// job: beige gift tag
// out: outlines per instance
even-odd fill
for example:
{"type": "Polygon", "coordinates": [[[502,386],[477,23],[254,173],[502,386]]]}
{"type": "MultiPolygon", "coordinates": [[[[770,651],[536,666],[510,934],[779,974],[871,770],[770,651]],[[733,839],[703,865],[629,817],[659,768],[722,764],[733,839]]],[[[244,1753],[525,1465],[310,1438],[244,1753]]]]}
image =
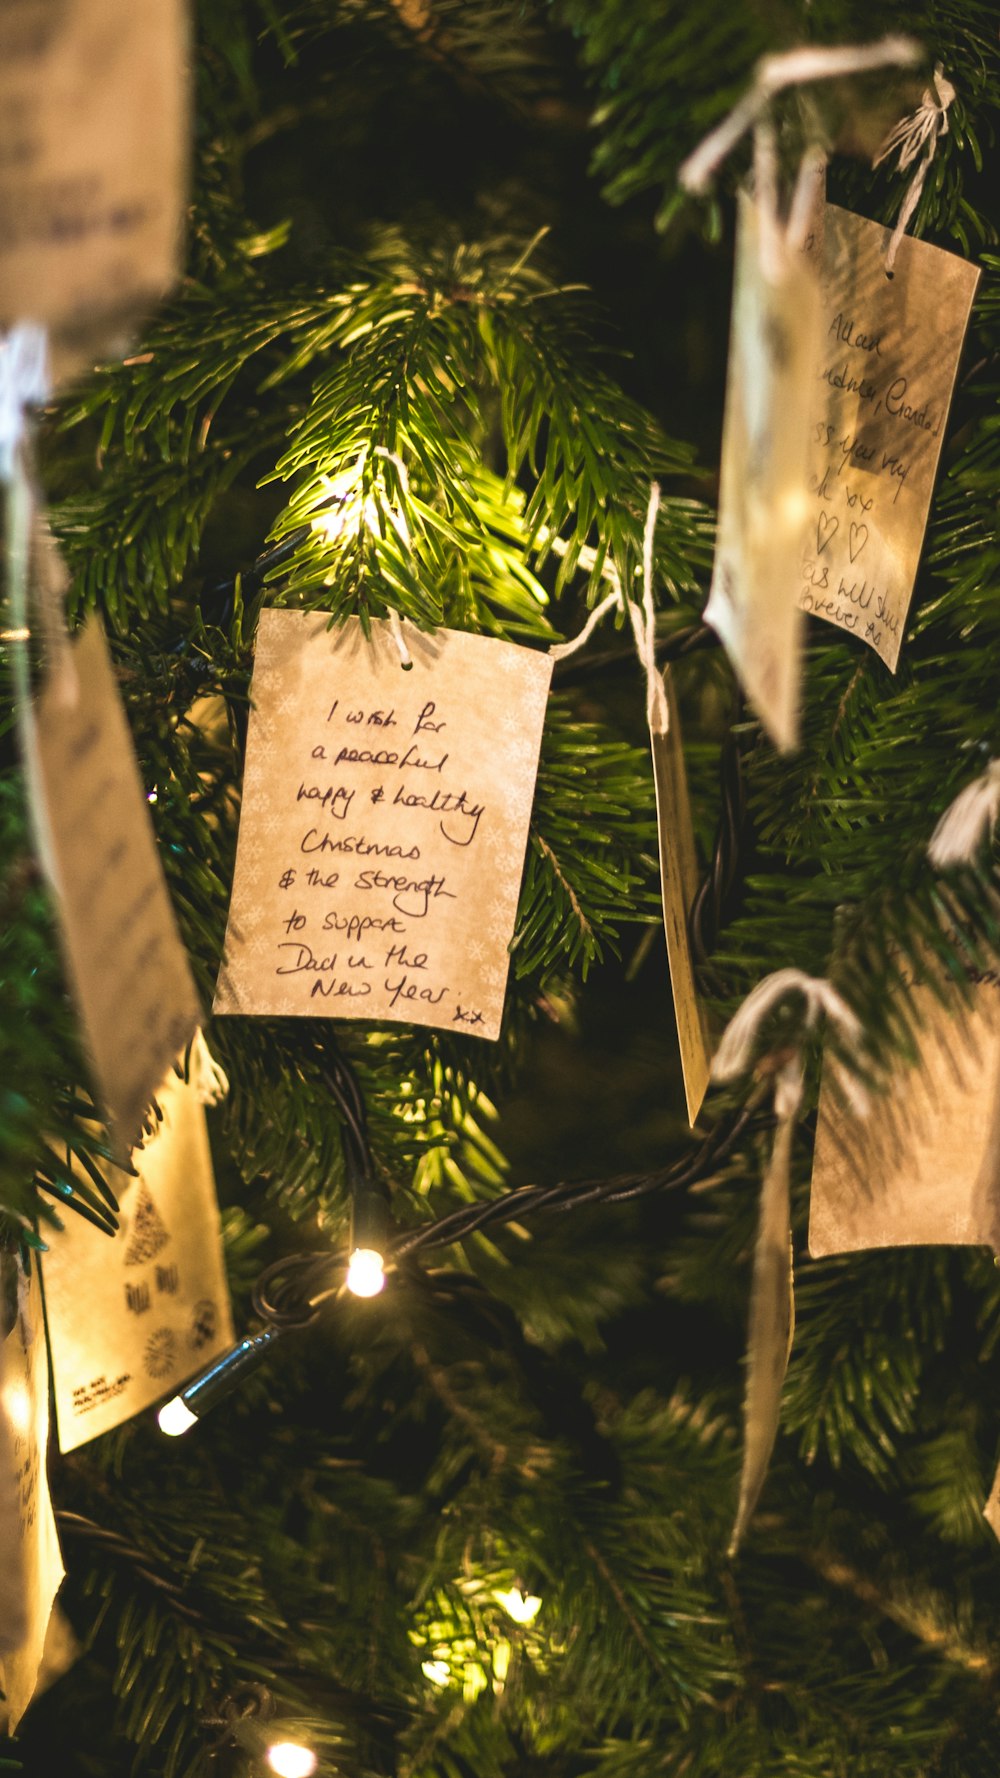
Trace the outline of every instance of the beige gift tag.
{"type": "Polygon", "coordinates": [[[698,887],[695,844],[677,701],[669,668],[662,674],[669,712],[669,726],[666,734],[650,733],[656,795],[662,904],[672,992],[689,1123],[694,1126],[707,1088],[711,1066],[705,1015],[696,988],[688,936],[688,920],[698,887]]]}
{"type": "Polygon", "coordinates": [[[1000,990],[990,983],[977,987],[972,1008],[942,1006],[926,983],[912,989],[922,1021],[920,1066],[900,1070],[890,1099],[876,1104],[863,1122],[839,1107],[824,1072],[811,1185],[809,1247],[813,1257],[872,1248],[930,1244],[987,1244],[1000,1253],[1000,990]]]}
{"type": "Polygon", "coordinates": [[[805,257],[782,249],[775,255],[763,253],[763,222],[753,199],[741,193],[721,469],[717,542],[710,597],[704,616],[720,636],[755,710],[779,748],[789,748],[797,742],[802,626],[797,597],[807,496],[808,431],[815,404],[808,379],[815,361],[820,297],[814,269],[805,257]]]}
{"type": "Polygon", "coordinates": [[[64,1574],[47,1480],[46,1457],[49,1412],[47,1356],[40,1287],[36,1270],[28,1280],[18,1266],[18,1315],[0,1350],[0,1676],[7,1703],[0,1702],[0,1719],[12,1734],[34,1693],[42,1662],[53,1601],[64,1574]]]}
{"type": "Polygon", "coordinates": [[[108,1170],[121,1207],[121,1228],[113,1239],[67,1211],[64,1232],[52,1235],[43,1265],[60,1449],[65,1453],[109,1430],[168,1394],[234,1341],[204,1108],[195,1090],[171,1073],[156,1095],[164,1120],[132,1158],[139,1175],[135,1180],[108,1170]]]}
{"type": "Polygon", "coordinates": [[[25,716],[25,748],[33,817],[41,859],[56,894],[63,942],[77,1005],[91,1051],[99,1093],[123,1154],[137,1137],[145,1111],[164,1074],[201,1020],[197,995],[172,912],[130,734],[99,621],[92,618],[57,675],[51,675],[34,710],[25,716]]]}
{"type": "Polygon", "coordinates": [[[182,0],[69,0],[46,4],[0,5],[0,329],[27,320],[49,325],[56,382],[89,368],[94,358],[123,345],[119,330],[167,289],[176,276],[185,201],[188,123],[186,10],[182,0]]]}
{"type": "Polygon", "coordinates": [[[549,656],[497,640],[443,629],[430,636],[412,632],[413,670],[404,672],[387,621],[372,622],[368,641],[357,618],[329,630],[327,614],[265,609],[259,623],[236,871],[214,1012],[385,1020],[432,1026],[492,1039],[499,1034],[552,662],[549,656]]]}
{"type": "Polygon", "coordinates": [[[886,276],[885,257],[891,231],[834,205],[823,206],[807,254],[821,270],[822,346],[811,374],[809,489],[811,505],[800,606],[863,639],[895,670],[915,578],[959,360],[980,272],[964,259],[907,236],[900,241],[893,276],[886,276]]]}

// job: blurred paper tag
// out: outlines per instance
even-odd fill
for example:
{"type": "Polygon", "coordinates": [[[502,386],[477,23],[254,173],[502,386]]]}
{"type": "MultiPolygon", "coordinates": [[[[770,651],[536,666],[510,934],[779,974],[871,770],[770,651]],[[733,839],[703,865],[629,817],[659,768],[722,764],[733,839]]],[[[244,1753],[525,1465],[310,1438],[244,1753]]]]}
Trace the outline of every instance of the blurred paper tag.
{"type": "Polygon", "coordinates": [[[124,346],[123,328],[162,295],[176,277],[185,204],[188,124],[186,9],[181,0],[29,0],[0,6],[0,329],[28,319],[49,326],[55,382],[90,368],[95,359],[124,346]]]}
{"type": "Polygon", "coordinates": [[[52,1235],[43,1266],[60,1450],[67,1452],[122,1423],[176,1388],[234,1341],[205,1111],[194,1089],[171,1074],[156,1095],[163,1121],[132,1158],[139,1177],[133,1180],[111,1168],[107,1172],[122,1208],[120,1232],[112,1239],[67,1209],[64,1232],[52,1235]]]}
{"type": "Polygon", "coordinates": [[[55,893],[64,948],[77,1007],[91,1053],[98,1090],[122,1157],[137,1138],[149,1101],[170,1065],[201,1022],[197,995],[173,915],[128,726],[99,620],[92,618],[56,674],[49,676],[35,709],[27,712],[25,746],[33,819],[41,861],[55,893]]]}
{"type": "Polygon", "coordinates": [[[698,879],[693,828],[678,707],[669,667],[663,674],[669,712],[669,727],[664,735],[650,730],[656,797],[662,904],[671,984],[689,1123],[694,1126],[709,1081],[710,1059],[705,1015],[697,992],[688,937],[688,920],[698,887],[698,879]]]}
{"type": "Polygon", "coordinates": [[[794,1333],[794,1289],[790,1207],[790,1172],[795,1119],[787,1117],[778,1120],[772,1151],[763,1180],[753,1264],[744,1408],[744,1440],[738,1508],[729,1548],[730,1556],[738,1550],[766,1478],[779,1425],[782,1391],[794,1333]]]}
{"type": "Polygon", "coordinates": [[[388,622],[371,621],[369,639],[356,618],[330,629],[328,614],[267,609],[259,622],[237,859],[223,964],[213,1005],[216,1013],[369,1019],[427,1025],[494,1040],[499,1035],[551,672],[551,656],[491,638],[448,630],[410,634],[413,670],[403,672],[388,622]]]}
{"type": "Polygon", "coordinates": [[[872,1248],[930,1244],[984,1244],[1000,1253],[1000,988],[990,983],[977,986],[972,1005],[943,1005],[925,982],[912,990],[920,1025],[920,1063],[897,1071],[890,1094],[875,1101],[867,1119],[859,1120],[839,1103],[826,1069],[822,1083],[811,1186],[809,1248],[813,1257],[872,1248]]]}
{"type": "Polygon", "coordinates": [[[895,670],[924,537],[930,502],[959,361],[980,272],[966,260],[908,236],[901,239],[891,278],[884,269],[890,230],[833,205],[821,206],[806,250],[820,274],[822,301],[821,350],[811,370],[809,506],[800,606],[863,639],[895,670]]]}
{"type": "Polygon", "coordinates": [[[787,749],[797,743],[802,621],[798,604],[803,528],[808,509],[807,480],[810,425],[816,400],[810,382],[814,373],[820,315],[818,283],[812,266],[804,255],[781,251],[780,268],[773,277],[766,268],[760,215],[753,200],[744,193],[739,200],[736,264],[723,437],[717,541],[711,591],[704,618],[716,630],[761,721],[778,746],[787,749]]]}
{"type": "Polygon", "coordinates": [[[64,1574],[49,1491],[46,1464],[49,1410],[49,1383],[42,1301],[37,1272],[27,1279],[18,1264],[17,1315],[0,1351],[0,1675],[7,1702],[0,1701],[0,1719],[13,1734],[35,1690],[41,1666],[52,1605],[64,1574]]]}

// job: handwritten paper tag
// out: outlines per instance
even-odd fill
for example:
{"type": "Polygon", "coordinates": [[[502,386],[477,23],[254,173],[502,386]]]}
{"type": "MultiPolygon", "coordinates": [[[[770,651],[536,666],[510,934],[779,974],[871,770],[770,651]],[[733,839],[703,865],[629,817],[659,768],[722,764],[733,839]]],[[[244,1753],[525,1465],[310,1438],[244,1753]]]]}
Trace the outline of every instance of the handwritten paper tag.
{"type": "Polygon", "coordinates": [[[913,988],[920,1025],[921,1065],[899,1070],[889,1101],[878,1103],[864,1121],[839,1107],[825,1073],[822,1085],[811,1187],[809,1249],[813,1257],[862,1249],[929,1244],[985,1244],[1000,1254],[1000,989],[990,982],[977,987],[972,1007],[944,1008],[926,982],[913,988]]]}
{"type": "Polygon", "coordinates": [[[892,670],[896,667],[919,558],[959,360],[980,273],[966,260],[908,236],[901,240],[891,279],[884,269],[889,230],[832,204],[821,207],[808,255],[819,270],[823,305],[821,350],[811,376],[809,488],[812,502],[799,603],[803,610],[822,617],[869,643],[892,670]]]}
{"type": "Polygon", "coordinates": [[[224,960],[214,1002],[214,1012],[374,1019],[432,1026],[493,1039],[499,1034],[552,662],[549,656],[491,638],[447,630],[411,638],[413,669],[404,673],[387,622],[372,622],[370,641],[355,618],[331,630],[324,614],[265,609],[259,622],[238,849],[224,960]]]}
{"type": "Polygon", "coordinates": [[[802,622],[797,597],[807,496],[808,428],[814,416],[810,377],[815,362],[820,312],[816,270],[804,256],[780,252],[780,268],[772,274],[762,251],[762,222],[754,201],[744,193],[739,200],[735,278],[722,452],[717,543],[706,621],[717,631],[759,717],[778,746],[787,749],[797,743],[802,622]]]}
{"type": "Polygon", "coordinates": [[[53,1602],[64,1574],[47,1480],[46,1457],[48,1433],[48,1369],[41,1293],[36,1271],[28,1280],[17,1263],[17,1315],[0,1349],[0,1680],[7,1702],[0,1701],[0,1722],[6,1718],[7,1732],[13,1734],[36,1688],[53,1602]]]}
{"type": "Polygon", "coordinates": [[[669,667],[663,675],[669,713],[669,727],[664,735],[650,730],[656,796],[662,903],[672,992],[689,1123],[694,1126],[707,1088],[711,1066],[705,1015],[696,988],[688,935],[688,919],[699,886],[693,828],[678,705],[669,667]]]}
{"type": "Polygon", "coordinates": [[[187,146],[187,30],[183,0],[58,0],[57,4],[0,6],[0,328],[25,320],[49,324],[56,380],[89,368],[95,357],[119,344],[118,330],[167,290],[176,275],[185,197],[187,146]]]}
{"type": "Polygon", "coordinates": [[[48,679],[35,710],[27,714],[25,746],[32,810],[40,858],[55,892],[64,948],[75,997],[89,1045],[100,1096],[123,1154],[136,1138],[151,1098],[167,1069],[201,1021],[197,995],[173,915],[128,726],[99,620],[92,619],[70,652],[70,665],[48,679]]]}
{"type": "Polygon", "coordinates": [[[68,1212],[63,1232],[50,1236],[50,1250],[43,1262],[60,1449],[65,1453],[106,1432],[168,1394],[234,1341],[205,1111],[195,1090],[171,1074],[156,1094],[163,1121],[132,1158],[139,1177],[132,1179],[110,1167],[107,1172],[121,1207],[121,1227],[114,1239],[68,1212]]]}

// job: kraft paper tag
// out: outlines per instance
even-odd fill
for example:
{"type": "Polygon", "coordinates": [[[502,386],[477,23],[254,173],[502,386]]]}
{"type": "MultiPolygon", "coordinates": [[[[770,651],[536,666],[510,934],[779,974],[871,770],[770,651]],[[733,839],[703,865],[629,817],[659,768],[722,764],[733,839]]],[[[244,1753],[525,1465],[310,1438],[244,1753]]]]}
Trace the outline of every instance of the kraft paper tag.
{"type": "Polygon", "coordinates": [[[149,1102],[168,1068],[201,1021],[197,995],[173,915],[128,726],[99,620],[91,620],[69,654],[70,669],[50,676],[35,709],[27,713],[25,743],[32,812],[40,858],[54,890],[71,983],[91,1054],[99,1094],[122,1156],[136,1139],[149,1102]]]}
{"type": "Polygon", "coordinates": [[[64,1230],[49,1237],[50,1249],[43,1262],[60,1449],[66,1453],[116,1426],[166,1396],[234,1342],[205,1112],[195,1090],[171,1074],[156,1095],[163,1121],[132,1158],[139,1177],[132,1179],[110,1167],[107,1174],[122,1208],[119,1233],[112,1239],[67,1210],[64,1230]]]}
{"type": "Polygon", "coordinates": [[[811,1185],[809,1248],[813,1257],[872,1248],[933,1244],[985,1244],[1000,1252],[1000,990],[989,982],[977,987],[972,1007],[943,1007],[926,982],[912,989],[920,1019],[921,1064],[899,1070],[888,1098],[875,1101],[867,1119],[859,1120],[839,1105],[824,1071],[811,1185]]]}
{"type": "Polygon", "coordinates": [[[215,1013],[363,1018],[432,1026],[492,1039],[499,1034],[552,662],[549,656],[494,639],[448,630],[410,636],[413,670],[404,672],[387,622],[373,622],[368,640],[356,618],[330,630],[325,614],[265,609],[259,622],[237,859],[223,964],[214,1001],[215,1013]]]}
{"type": "Polygon", "coordinates": [[[688,937],[688,920],[698,887],[695,844],[677,701],[669,668],[663,673],[670,723],[665,735],[650,730],[656,797],[662,904],[671,983],[689,1124],[694,1125],[709,1082],[710,1056],[705,1015],[697,992],[688,937]]]}
{"type": "Polygon", "coordinates": [[[49,0],[45,3],[0,5],[0,329],[27,320],[48,324],[56,382],[90,368],[95,358],[124,345],[121,328],[161,296],[176,277],[185,202],[188,122],[186,8],[180,0],[49,0]]]}
{"type": "Polygon", "coordinates": [[[755,202],[744,193],[739,200],[735,279],[722,451],[717,544],[706,620],[717,631],[752,704],[771,737],[783,750],[795,745],[798,732],[802,620],[798,605],[803,525],[807,509],[808,432],[815,404],[810,387],[820,316],[818,286],[814,268],[803,254],[780,253],[780,269],[772,275],[762,255],[762,224],[755,202]]]}
{"type": "Polygon", "coordinates": [[[803,610],[824,618],[866,641],[894,671],[897,663],[961,352],[980,273],[969,261],[908,236],[901,239],[892,278],[885,274],[885,255],[891,231],[836,206],[824,206],[806,251],[820,273],[823,306],[821,351],[811,377],[809,490],[811,504],[799,602],[803,610]]]}
{"type": "Polygon", "coordinates": [[[0,1351],[0,1679],[7,1702],[0,1701],[0,1719],[12,1735],[34,1692],[42,1663],[52,1606],[64,1573],[49,1492],[46,1464],[48,1429],[48,1368],[41,1296],[37,1271],[28,1280],[18,1264],[18,1312],[0,1351]]]}

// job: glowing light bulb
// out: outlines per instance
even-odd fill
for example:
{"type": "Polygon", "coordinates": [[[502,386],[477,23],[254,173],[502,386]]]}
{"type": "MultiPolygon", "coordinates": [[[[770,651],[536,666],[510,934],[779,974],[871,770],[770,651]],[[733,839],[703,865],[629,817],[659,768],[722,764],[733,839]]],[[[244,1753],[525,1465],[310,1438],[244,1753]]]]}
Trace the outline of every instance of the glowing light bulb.
{"type": "Polygon", "coordinates": [[[180,1396],[175,1396],[160,1409],[158,1415],[158,1423],[162,1432],[171,1437],[182,1435],[196,1423],[198,1416],[192,1412],[180,1396]]]}
{"type": "Polygon", "coordinates": [[[273,1772],[280,1778],[310,1778],[317,1768],[317,1756],[311,1749],[295,1742],[287,1741],[273,1744],[266,1750],[266,1759],[273,1772]]]}
{"type": "Polygon", "coordinates": [[[512,1588],[506,1592],[496,1592],[494,1596],[507,1612],[514,1622],[524,1625],[532,1623],[540,1610],[542,1602],[539,1597],[525,1594],[518,1588],[512,1588]]]}
{"type": "Polygon", "coordinates": [[[367,1298],[379,1294],[385,1283],[384,1263],[382,1254],[373,1249],[357,1248],[351,1254],[348,1267],[346,1283],[348,1288],[354,1295],[367,1298]]]}
{"type": "Polygon", "coordinates": [[[450,1667],[447,1661],[440,1659],[423,1661],[421,1665],[423,1673],[431,1683],[439,1687],[447,1685],[450,1679],[450,1667]]]}
{"type": "Polygon", "coordinates": [[[158,800],[158,793],[155,788],[148,793],[146,801],[150,804],[156,804],[158,800]]]}

